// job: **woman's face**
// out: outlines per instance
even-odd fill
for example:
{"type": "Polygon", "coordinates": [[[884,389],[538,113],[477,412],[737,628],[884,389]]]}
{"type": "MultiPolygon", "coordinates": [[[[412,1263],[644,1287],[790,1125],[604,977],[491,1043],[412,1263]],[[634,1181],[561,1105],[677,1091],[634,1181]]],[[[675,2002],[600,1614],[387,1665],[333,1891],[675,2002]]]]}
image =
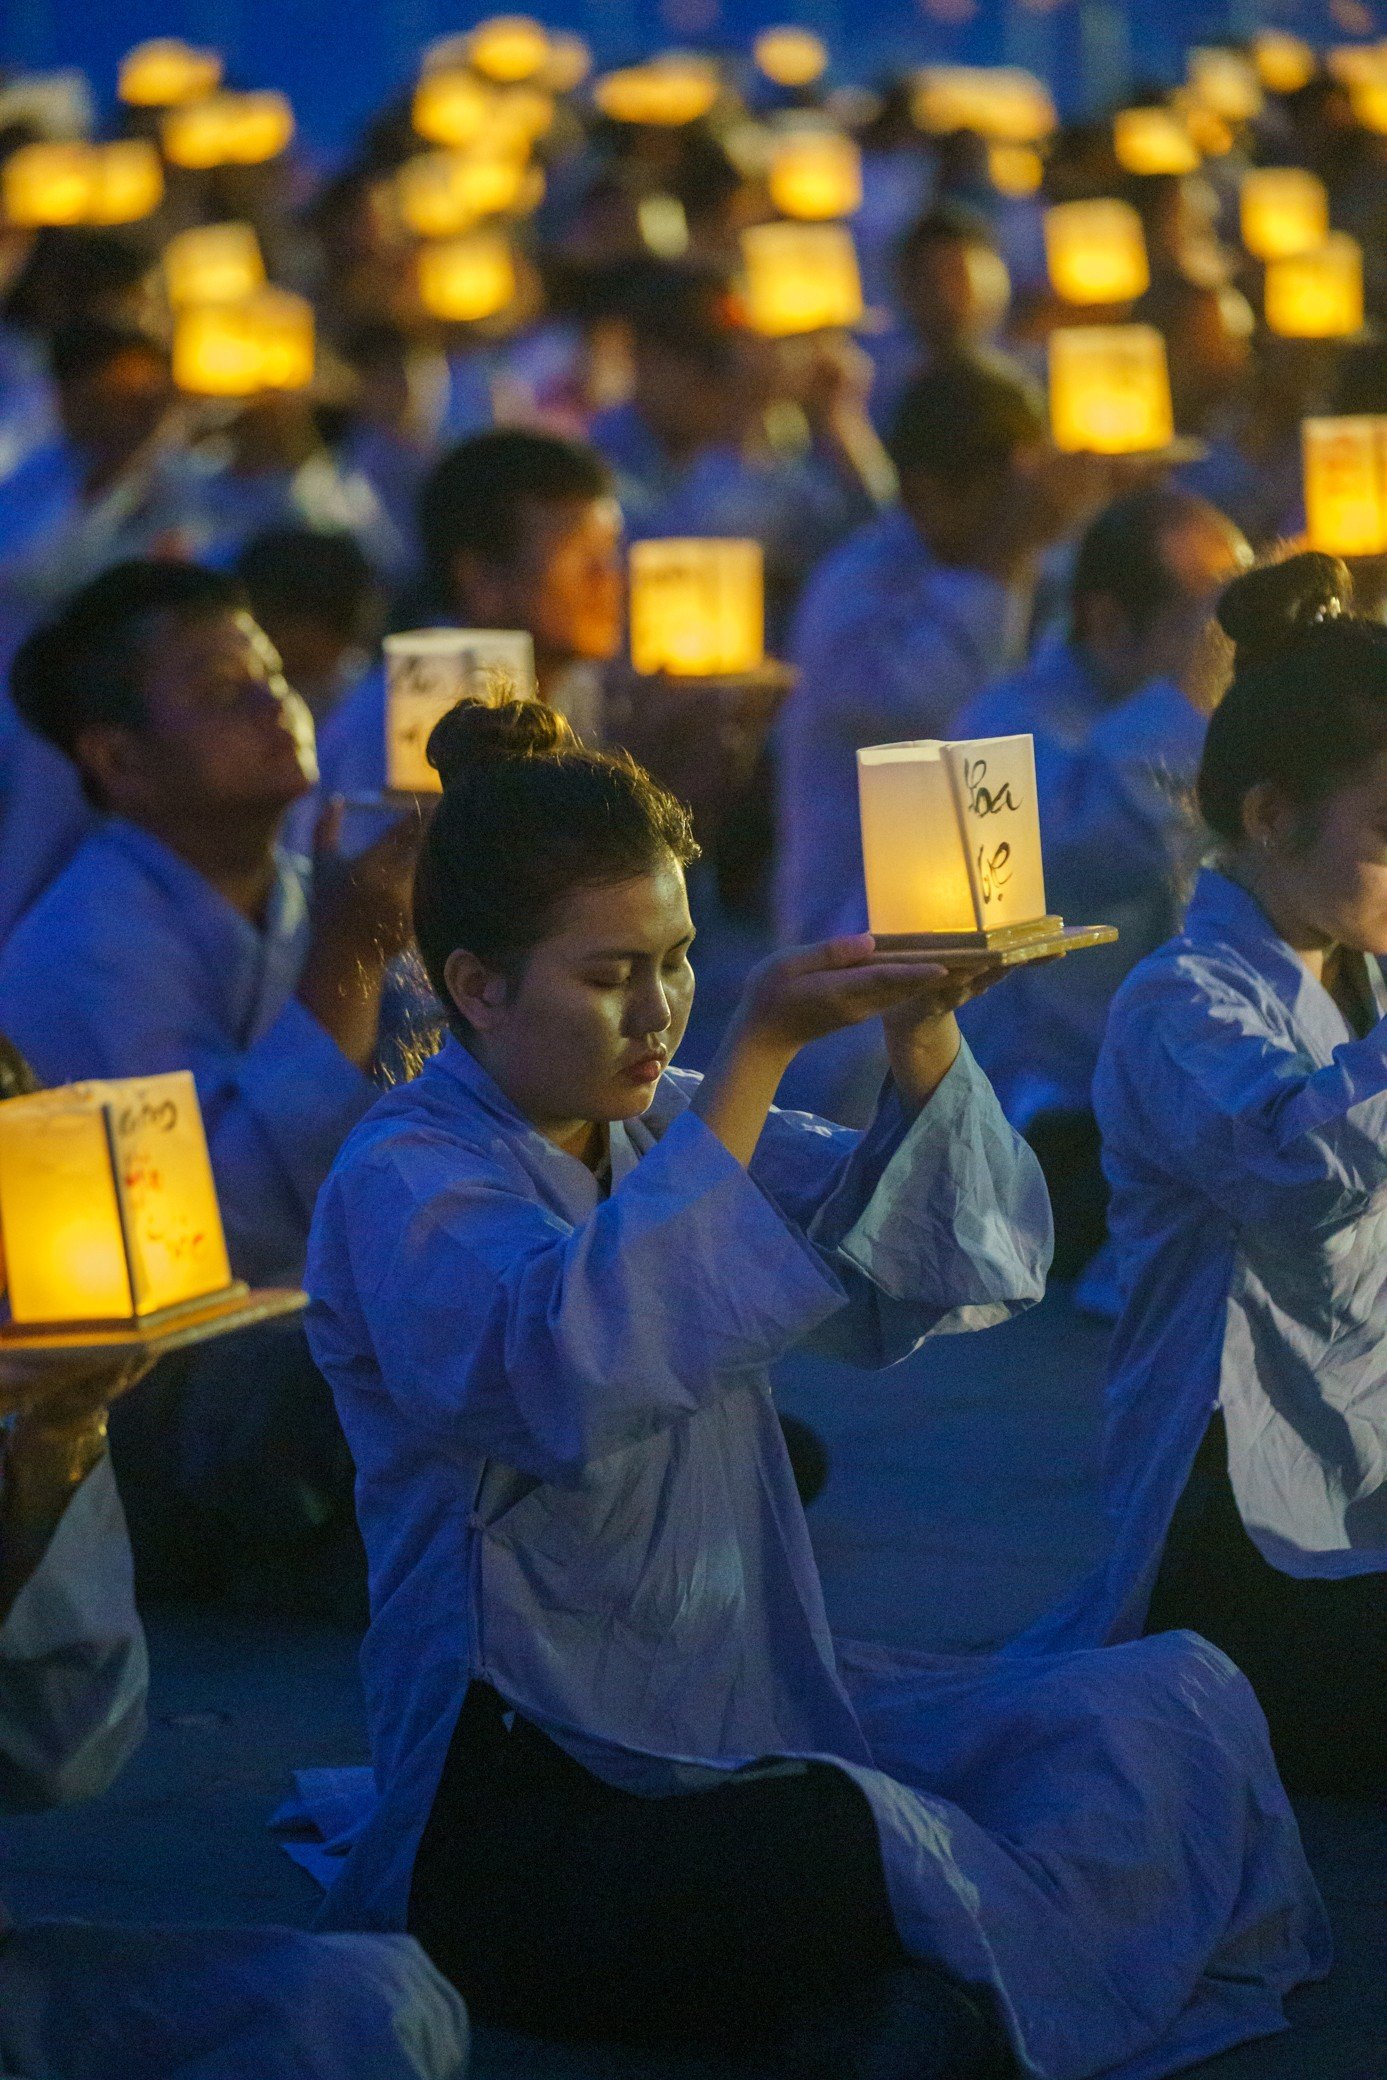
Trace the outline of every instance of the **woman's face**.
{"type": "Polygon", "coordinates": [[[616,884],[580,887],[565,898],[552,929],[535,949],[508,993],[497,976],[479,991],[465,987],[466,969],[450,966],[449,979],[461,1010],[473,1029],[473,1052],[519,1110],[552,1138],[566,1141],[582,1123],[625,1120],[641,1115],[652,1101],[660,1075],[683,1039],[692,1003],[695,982],[688,958],[693,935],[682,868],[672,858],[650,873],[616,884]]]}
{"type": "Polygon", "coordinates": [[[1356,779],[1339,788],[1317,809],[1309,834],[1271,848],[1287,893],[1308,931],[1324,942],[1379,956],[1387,955],[1387,758],[1384,754],[1356,779]]]}

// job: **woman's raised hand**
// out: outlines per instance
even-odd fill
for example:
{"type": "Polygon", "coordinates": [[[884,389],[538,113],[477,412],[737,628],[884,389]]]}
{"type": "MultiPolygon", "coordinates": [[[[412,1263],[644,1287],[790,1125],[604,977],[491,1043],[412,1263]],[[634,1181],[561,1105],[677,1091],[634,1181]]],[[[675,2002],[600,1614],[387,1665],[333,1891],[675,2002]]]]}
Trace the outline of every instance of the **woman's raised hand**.
{"type": "Polygon", "coordinates": [[[977,989],[975,972],[949,969],[924,954],[874,957],[875,942],[870,934],[858,934],[774,955],[751,972],[744,989],[738,1018],[749,1040],[782,1053],[786,1062],[808,1043],[876,1016],[915,1021],[946,1016],[977,989]]]}

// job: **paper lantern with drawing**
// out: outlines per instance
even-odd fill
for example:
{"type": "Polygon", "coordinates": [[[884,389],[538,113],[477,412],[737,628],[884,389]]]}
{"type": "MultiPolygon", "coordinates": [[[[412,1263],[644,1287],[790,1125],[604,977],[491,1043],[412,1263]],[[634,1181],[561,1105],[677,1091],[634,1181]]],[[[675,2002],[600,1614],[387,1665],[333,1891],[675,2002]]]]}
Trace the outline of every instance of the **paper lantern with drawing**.
{"type": "Polygon", "coordinates": [[[128,1324],[228,1290],[233,1284],[193,1077],[186,1071],[139,1080],[95,1082],[9,1099],[0,1105],[0,1216],[10,1314],[15,1325],[128,1324]]]}
{"type": "Polygon", "coordinates": [[[784,217],[824,221],[850,216],[862,205],[861,155],[857,143],[843,132],[821,126],[797,125],[777,136],[772,144],[767,183],[771,200],[784,217]]]}
{"type": "Polygon", "coordinates": [[[1265,316],[1268,327],[1281,336],[1303,338],[1349,337],[1361,330],[1364,319],[1363,255],[1359,243],[1346,233],[1333,233],[1318,248],[1269,263],[1265,274],[1265,316]]]}
{"type": "Polygon", "coordinates": [[[630,550],[630,645],[633,668],[639,673],[706,678],[744,674],[757,670],[764,661],[764,585],[762,548],[757,541],[729,539],[668,539],[636,542],[630,550]]]}
{"type": "Polygon", "coordinates": [[[925,936],[967,941],[975,935],[1041,923],[1047,916],[1032,738],[1014,736],[960,743],[927,740],[868,747],[857,752],[862,847],[870,931],[885,938],[925,936]]]}
{"type": "Polygon", "coordinates": [[[1261,85],[1268,93],[1289,94],[1297,92],[1315,77],[1318,66],[1313,48],[1302,38],[1282,30],[1263,30],[1252,39],[1252,56],[1261,85]]]}
{"type": "Polygon", "coordinates": [[[280,289],[266,288],[234,302],[184,305],[176,312],[173,341],[173,372],[176,385],[189,394],[232,399],[253,397],[270,390],[303,390],[313,379],[315,359],[314,313],[308,300],[280,289]]]}
{"type": "Polygon", "coordinates": [[[164,108],[199,99],[215,92],[221,81],[224,61],[216,51],[196,48],[179,39],[162,38],[145,41],[129,50],[120,63],[118,89],[120,99],[130,106],[164,108]]]}
{"type": "Polygon", "coordinates": [[[464,697],[488,699],[533,698],[535,691],[534,643],[527,632],[444,628],[405,632],[384,638],[387,691],[386,714],[386,786],[395,793],[439,793],[442,782],[426,757],[428,740],[437,721],[464,697]]]}
{"type": "Polygon", "coordinates": [[[1132,325],[1059,328],[1051,334],[1049,345],[1049,389],[1052,438],[1062,451],[1112,455],[1156,452],[1170,445],[1175,435],[1165,342],[1160,332],[1149,325],[1132,325]]]}
{"type": "Polygon", "coordinates": [[[193,304],[238,301],[255,293],[265,282],[265,266],[257,234],[249,223],[228,222],[190,228],[169,239],[163,258],[166,293],[174,309],[193,304]]]}
{"type": "Polygon", "coordinates": [[[272,89],[248,93],[221,93],[172,111],[163,119],[162,138],[165,157],[172,163],[189,170],[208,170],[225,165],[263,164],[280,156],[292,141],[295,126],[292,108],[286,96],[272,89]]]}
{"type": "Polygon", "coordinates": [[[852,233],[842,224],[802,224],[778,222],[752,226],[741,234],[748,312],[753,329],[769,337],[786,337],[820,330],[852,328],[864,315],[860,274],[852,233]]]}
{"type": "Polygon", "coordinates": [[[467,230],[488,216],[514,211],[529,212],[543,197],[543,174],[515,156],[494,157],[478,152],[451,150],[422,154],[404,163],[396,177],[395,190],[401,216],[410,229],[421,237],[448,238],[467,230]]]}
{"type": "Polygon", "coordinates": [[[1296,255],[1320,247],[1329,235],[1329,200],[1324,183],[1313,173],[1295,166],[1252,169],[1243,176],[1240,193],[1240,219],[1243,244],[1258,260],[1271,261],[1296,255]]]}
{"type": "Polygon", "coordinates": [[[808,29],[787,25],[767,29],[758,35],[753,46],[753,55],[757,66],[766,78],[781,86],[791,88],[808,86],[821,77],[828,67],[829,51],[823,40],[808,29]]]}
{"type": "Polygon", "coordinates": [[[711,112],[722,90],[716,68],[700,57],[671,55],[609,73],[595,81],[592,98],[599,111],[613,121],[634,125],[679,128],[699,120],[711,112]]]}
{"type": "Polygon", "coordinates": [[[496,16],[477,25],[468,38],[468,52],[472,66],[486,78],[501,84],[515,84],[532,78],[543,69],[549,54],[549,40],[543,25],[532,17],[521,15],[496,16]]]}
{"type": "Polygon", "coordinates": [[[1167,107],[1136,107],[1118,112],[1113,119],[1113,152],[1124,171],[1141,176],[1180,176],[1196,171],[1201,163],[1200,153],[1183,118],[1167,107]]]}
{"type": "Polygon", "coordinates": [[[1058,204],[1045,212],[1043,229],[1050,282],[1057,295],[1074,306],[1136,301],[1149,287],[1150,274],[1142,222],[1134,207],[1114,198],[1058,204]]]}
{"type": "Polygon", "coordinates": [[[481,232],[454,239],[430,242],[420,248],[417,258],[417,287],[422,306],[433,316],[450,323],[479,322],[500,314],[511,304],[517,292],[518,278],[514,253],[508,239],[499,233],[481,232]]]}
{"type": "Polygon", "coordinates": [[[1387,554],[1387,416],[1363,416],[1307,418],[1302,427],[1304,480],[1308,547],[1343,558],[1387,554]]]}
{"type": "Polygon", "coordinates": [[[487,88],[468,71],[453,67],[426,72],[417,85],[413,99],[411,117],[415,131],[428,141],[439,145],[459,147],[471,145],[480,138],[492,107],[493,96],[487,88]]]}

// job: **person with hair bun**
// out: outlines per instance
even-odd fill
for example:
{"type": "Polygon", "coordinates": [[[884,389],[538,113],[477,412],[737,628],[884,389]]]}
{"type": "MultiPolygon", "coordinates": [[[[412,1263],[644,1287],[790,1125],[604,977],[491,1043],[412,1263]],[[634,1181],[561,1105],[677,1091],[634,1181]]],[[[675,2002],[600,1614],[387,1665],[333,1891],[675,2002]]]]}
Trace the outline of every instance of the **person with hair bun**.
{"type": "Polygon", "coordinates": [[[1197,791],[1216,849],[1195,890],[1183,930],[1136,969],[1116,998],[1094,1089],[1124,1295],[1108,1385],[1105,1486],[1113,1543],[1106,1563],[1020,1644],[1091,1644],[1187,1624],[1223,1647],[1253,1681],[1291,1788],[1382,1796],[1387,1782],[1387,984],[1387,628],[1354,615],[1347,569],[1331,557],[1303,553],[1239,577],[1224,593],[1218,617],[1235,646],[1233,681],[1210,723],[1197,791]]]}
{"type": "Polygon", "coordinates": [[[1224,1657],[1199,1641],[1161,1640],[1024,1668],[896,1655],[834,1643],[766,1372],[792,1346],[826,1350],[871,1374],[941,1333],[987,1328],[1041,1297],[1051,1235],[1043,1181],[959,1037],[953,1010],[974,985],[918,957],[883,961],[866,934],[778,954],[756,969],[705,1077],[672,1068],[694,994],[684,870],[694,851],[683,808],[627,758],[586,750],[543,704],[466,702],[440,721],[429,748],[445,787],[416,869],[415,934],[451,1032],[417,1080],[384,1096],[348,1140],[320,1196],[308,1256],[309,1335],[353,1448],[373,1599],[364,1659],[375,1791],[327,1907],[334,1926],[408,1927],[481,2019],[545,2035],[769,2049],[785,2074],[901,2080],[1161,2074],[1280,2024],[1282,1992],[1326,1963],[1323,1918],[1250,1691],[1224,1657]],[[880,1016],[891,1073],[864,1135],[771,1105],[786,1066],[806,1042],[880,1016]]]}

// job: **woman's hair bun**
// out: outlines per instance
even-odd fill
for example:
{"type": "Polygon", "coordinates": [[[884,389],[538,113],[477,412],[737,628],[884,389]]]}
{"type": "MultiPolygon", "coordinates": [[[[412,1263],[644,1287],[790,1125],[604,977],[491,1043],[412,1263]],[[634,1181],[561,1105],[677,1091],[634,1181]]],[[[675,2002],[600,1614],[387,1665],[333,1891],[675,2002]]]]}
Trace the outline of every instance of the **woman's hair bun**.
{"type": "Polygon", "coordinates": [[[462,784],[482,769],[533,758],[549,756],[578,748],[578,740],[568,722],[559,712],[536,699],[508,699],[493,703],[470,697],[460,701],[440,718],[430,735],[426,749],[427,762],[438,772],[445,790],[462,784]]]}
{"type": "Polygon", "coordinates": [[[1235,669],[1266,662],[1293,647],[1311,631],[1351,610],[1353,581],[1343,561],[1319,552],[1304,552],[1245,572],[1230,583],[1219,600],[1218,621],[1236,646],[1235,669]]]}

